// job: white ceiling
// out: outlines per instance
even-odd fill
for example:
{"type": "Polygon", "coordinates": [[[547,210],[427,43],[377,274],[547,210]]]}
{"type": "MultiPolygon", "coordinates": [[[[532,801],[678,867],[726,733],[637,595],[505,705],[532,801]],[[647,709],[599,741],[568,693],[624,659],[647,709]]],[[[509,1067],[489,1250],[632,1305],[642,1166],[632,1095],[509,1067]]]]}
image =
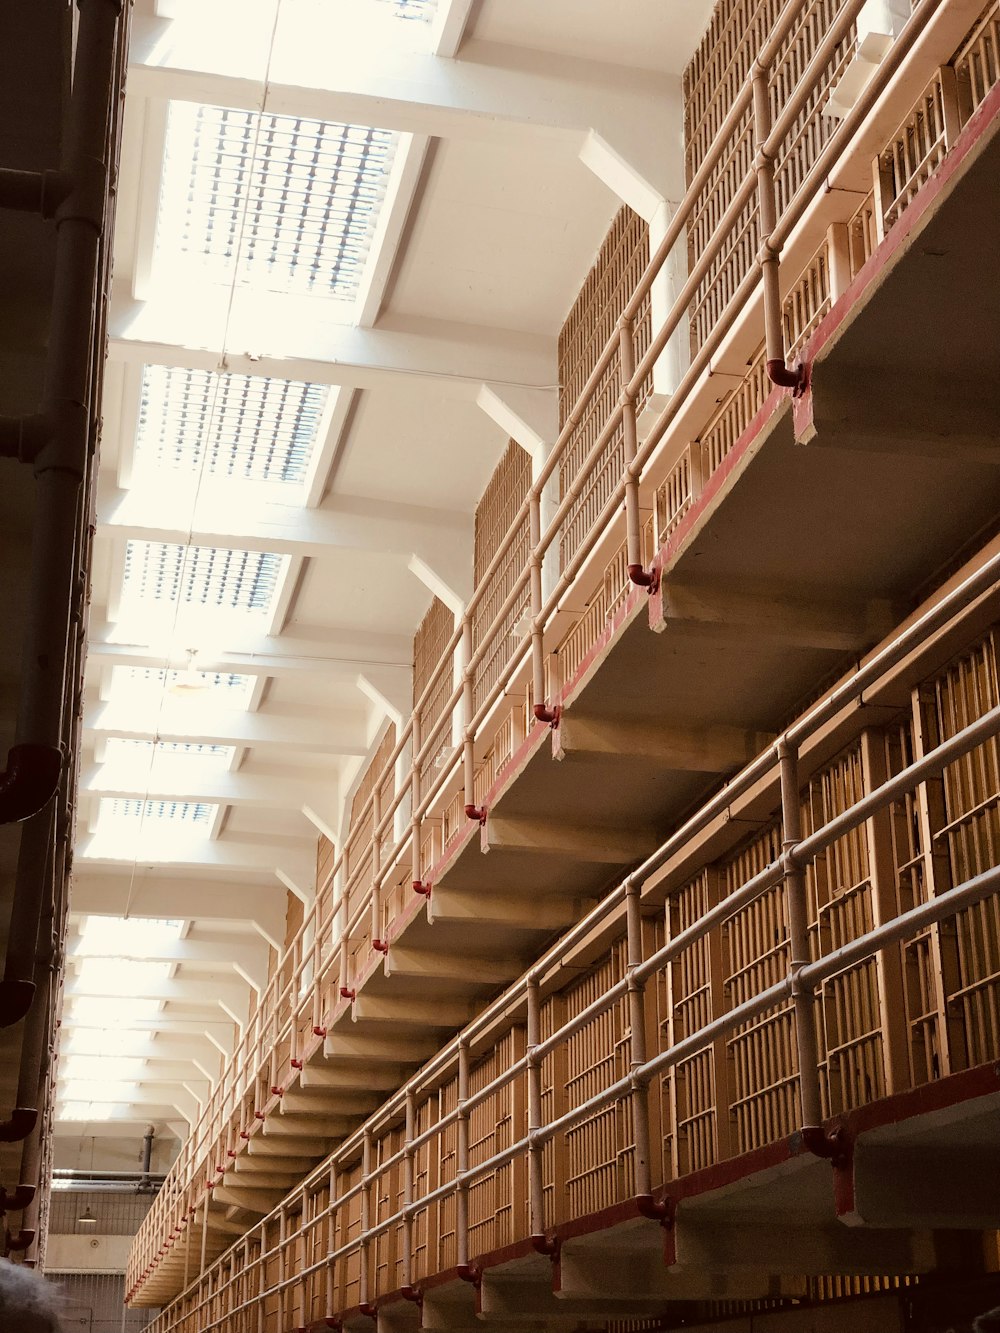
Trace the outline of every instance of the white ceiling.
{"type": "MultiPolygon", "coordinates": [[[[438,0],[425,21],[398,18],[393,0],[345,0],[336,7],[307,0],[139,0],[123,149],[76,870],[74,932],[92,915],[177,918],[184,931],[155,990],[156,1020],[135,1022],[149,1059],[130,1090],[107,1081],[108,1119],[183,1126],[196,1110],[284,935],[287,885],[309,892],[319,830],[336,831],[357,773],[386,716],[372,697],[409,701],[411,639],[437,585],[469,594],[474,506],[507,443],[509,433],[481,405],[484,385],[516,407],[529,388],[551,421],[556,373],[556,336],[620,201],[623,178],[656,188],[658,145],[679,140],[676,80],[710,14],[710,0],[544,0],[438,0]],[[380,126],[402,134],[354,313],[323,297],[267,292],[246,275],[220,286],[156,269],[154,253],[167,101],[172,98],[380,126]],[[186,488],[130,485],[143,366],[163,364],[332,385],[306,485],[266,490],[197,469],[186,488]],[[169,605],[157,634],[119,617],[124,554],[128,540],[162,541],[284,554],[287,568],[266,616],[227,626],[214,610],[198,623],[169,605]],[[109,693],[115,665],[203,672],[248,672],[254,680],[247,706],[219,711],[217,696],[165,687],[142,709],[109,693]],[[104,739],[116,735],[232,744],[229,767],[202,770],[195,755],[173,777],[158,760],[128,782],[104,765],[104,739]],[[203,802],[218,808],[207,822],[160,823],[144,814],[138,840],[99,820],[102,798],[203,802]],[[615,150],[616,166],[599,177],[579,156],[592,131],[615,150]],[[186,1041],[199,1051],[197,1067],[178,1068],[186,1041]]],[[[65,1051],[89,1042],[74,999],[67,1008],[65,1051]]],[[[94,972],[71,957],[69,989],[94,992],[94,972]]]]}

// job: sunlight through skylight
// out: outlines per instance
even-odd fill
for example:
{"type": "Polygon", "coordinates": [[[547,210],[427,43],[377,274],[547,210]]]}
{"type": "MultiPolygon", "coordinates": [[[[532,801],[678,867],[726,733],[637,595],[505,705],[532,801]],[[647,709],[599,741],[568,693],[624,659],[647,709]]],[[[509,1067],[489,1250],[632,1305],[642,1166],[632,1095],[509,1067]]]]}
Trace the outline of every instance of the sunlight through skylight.
{"type": "Polygon", "coordinates": [[[168,979],[171,967],[169,963],[152,961],[107,957],[84,957],[79,961],[74,987],[75,991],[84,995],[103,997],[114,996],[140,996],[168,979]]]}
{"type": "Polygon", "coordinates": [[[154,958],[160,950],[177,942],[182,934],[185,923],[181,920],[109,917],[92,915],[86,918],[80,930],[79,942],[75,951],[78,956],[142,959],[154,958]]]}
{"type": "Polygon", "coordinates": [[[214,281],[248,280],[271,290],[309,292],[354,303],[384,194],[396,140],[395,134],[375,128],[174,101],[169,111],[155,263],[164,278],[196,268],[214,281]]]}
{"type": "Polygon", "coordinates": [[[328,390],[327,386],[277,379],[150,365],[144,367],[135,453],[136,481],[148,481],[170,471],[191,477],[202,473],[277,484],[300,484],[305,480],[328,390]]]}

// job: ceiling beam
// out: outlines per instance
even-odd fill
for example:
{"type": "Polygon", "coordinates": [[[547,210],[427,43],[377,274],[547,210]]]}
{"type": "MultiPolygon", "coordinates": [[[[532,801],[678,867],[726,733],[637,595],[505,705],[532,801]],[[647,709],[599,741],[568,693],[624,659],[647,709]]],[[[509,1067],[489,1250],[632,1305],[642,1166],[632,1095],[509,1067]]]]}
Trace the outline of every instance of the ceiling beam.
{"type": "Polygon", "coordinates": [[[191,802],[208,802],[251,808],[301,812],[323,794],[324,783],[248,774],[241,772],[190,772],[194,765],[161,765],[154,761],[151,770],[134,775],[117,773],[113,765],[90,764],[84,768],[80,778],[80,789],[98,797],[129,798],[191,802]]]}
{"type": "MultiPolygon", "coordinates": [[[[459,6],[448,31],[434,34],[443,45],[441,56],[398,41],[342,42],[331,25],[328,41],[318,31],[316,6],[284,6],[272,51],[267,40],[245,40],[235,51],[230,30],[220,24],[205,25],[200,12],[164,25],[137,15],[130,54],[129,89],[132,96],[171,98],[341,122],[363,124],[412,133],[518,144],[544,137],[567,140],[575,147],[580,135],[593,127],[613,129],[630,117],[664,124],[664,103],[679,79],[652,71],[469,39],[462,48],[462,60],[452,59],[464,27],[459,6]]],[[[245,30],[252,21],[244,9],[234,16],[245,30]]]]}
{"type": "Polygon", "coordinates": [[[167,495],[155,485],[122,489],[106,476],[98,484],[97,518],[99,531],[110,536],[225,547],[299,556],[320,556],[333,549],[397,554],[405,560],[416,554],[433,564],[441,560],[455,563],[449,552],[468,546],[471,560],[473,515],[454,511],[347,496],[330,497],[320,508],[309,509],[261,500],[259,487],[227,478],[193,478],[189,493],[173,490],[167,495]]]}
{"type": "MultiPolygon", "coordinates": [[[[314,857],[313,840],[307,837],[300,839],[272,836],[258,841],[236,838],[178,840],[176,834],[168,832],[154,841],[147,826],[140,840],[124,840],[120,830],[102,830],[79,839],[75,854],[75,864],[106,865],[158,864],[164,867],[182,865],[198,869],[212,868],[229,872],[273,872],[280,867],[291,873],[296,870],[306,882],[315,875],[310,869],[314,857]]],[[[168,909],[169,903],[163,903],[161,912],[168,909]]],[[[190,915],[198,918],[197,910],[190,915]]]]}
{"type": "Polygon", "coordinates": [[[294,295],[238,288],[231,311],[229,289],[202,286],[185,301],[163,295],[139,303],[124,289],[115,288],[109,327],[109,357],[114,361],[157,364],[361,388],[381,387],[399,376],[428,382],[437,396],[450,394],[474,403],[483,381],[547,388],[556,382],[556,340],[546,335],[403,315],[383,315],[376,330],[318,321],[315,299],[294,295]]]}
{"type": "Polygon", "coordinates": [[[286,895],[274,879],[273,871],[262,872],[253,880],[239,880],[223,874],[210,878],[202,873],[192,876],[169,873],[164,867],[151,874],[141,867],[134,873],[127,867],[124,873],[78,863],[74,869],[71,907],[74,913],[161,919],[167,917],[203,921],[240,921],[252,925],[275,949],[280,948],[285,934],[286,895]]]}
{"type": "Polygon", "coordinates": [[[194,743],[227,744],[257,748],[279,747],[289,752],[295,750],[316,754],[363,756],[367,752],[362,711],[319,719],[285,714],[205,707],[190,699],[165,700],[159,710],[134,704],[103,702],[90,696],[85,710],[84,729],[91,734],[143,739],[180,740],[194,743]]]}

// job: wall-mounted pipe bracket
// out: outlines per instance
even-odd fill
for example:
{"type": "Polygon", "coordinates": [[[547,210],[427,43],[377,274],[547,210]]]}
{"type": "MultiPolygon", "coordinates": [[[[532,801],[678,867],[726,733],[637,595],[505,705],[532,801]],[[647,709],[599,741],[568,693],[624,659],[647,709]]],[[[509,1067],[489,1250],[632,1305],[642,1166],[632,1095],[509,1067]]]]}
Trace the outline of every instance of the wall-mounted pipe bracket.
{"type": "Polygon", "coordinates": [[[414,880],[412,883],[413,892],[430,899],[432,887],[430,883],[425,883],[419,880],[414,880]]]}
{"type": "Polygon", "coordinates": [[[481,1283],[482,1275],[482,1271],[480,1267],[473,1263],[461,1263],[456,1266],[455,1272],[459,1279],[478,1287],[481,1283]]]}
{"type": "Polygon", "coordinates": [[[271,1085],[270,1091],[272,1095],[279,1097],[283,1097],[285,1089],[282,1085],[275,1085],[271,1085]]]}
{"type": "MultiPolygon", "coordinates": [[[[356,989],[346,986],[339,987],[339,994],[341,998],[353,1002],[356,998],[356,989]]],[[[313,1031],[315,1035],[326,1035],[325,1029],[321,1032],[314,1027],[313,1031]]]]}
{"type": "Polygon", "coordinates": [[[296,1057],[291,1057],[290,1064],[293,1069],[300,1070],[303,1068],[303,1061],[296,1057]]]}
{"type": "Polygon", "coordinates": [[[484,826],[487,816],[487,808],[484,806],[477,806],[473,804],[466,804],[464,808],[467,819],[478,823],[484,826]]]}
{"type": "Polygon", "coordinates": [[[377,1306],[374,1302],[366,1301],[358,1306],[359,1313],[366,1317],[373,1319],[377,1319],[377,1306]]]}
{"type": "Polygon", "coordinates": [[[313,1035],[321,1038],[325,1038],[327,1034],[327,1027],[320,1025],[314,1025],[312,1029],[313,1035]]]}
{"type": "Polygon", "coordinates": [[[384,955],[388,954],[389,948],[389,941],[376,938],[372,940],[372,946],[373,950],[384,955]]]}
{"type": "Polygon", "coordinates": [[[404,1299],[419,1306],[423,1303],[423,1292],[417,1287],[409,1284],[401,1287],[400,1293],[404,1299]]]}
{"type": "Polygon", "coordinates": [[[830,1161],[833,1167],[842,1167],[849,1165],[852,1154],[852,1143],[844,1127],[838,1127],[827,1132],[822,1126],[804,1126],[792,1138],[793,1147],[798,1142],[805,1150],[813,1155],[830,1161]]]}

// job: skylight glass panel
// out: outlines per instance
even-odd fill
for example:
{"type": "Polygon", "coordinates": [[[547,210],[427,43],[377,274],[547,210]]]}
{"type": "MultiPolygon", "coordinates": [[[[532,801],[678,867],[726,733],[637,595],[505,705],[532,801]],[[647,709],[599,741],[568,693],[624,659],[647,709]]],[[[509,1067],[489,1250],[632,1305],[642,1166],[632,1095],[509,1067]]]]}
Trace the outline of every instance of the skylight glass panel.
{"type": "MultiPolygon", "coordinates": [[[[108,1080],[99,1079],[80,1079],[68,1080],[63,1086],[63,1095],[68,1103],[87,1102],[100,1105],[109,1092],[108,1080]]],[[[114,1090],[114,1099],[127,1098],[130,1093],[134,1093],[139,1089],[136,1083],[126,1084],[117,1083],[114,1090]]]]}
{"type": "Polygon", "coordinates": [[[104,958],[88,957],[81,960],[78,966],[75,990],[99,996],[142,996],[144,991],[169,979],[171,963],[119,958],[104,958]]]}
{"type": "Polygon", "coordinates": [[[122,605],[181,604],[264,615],[269,611],[285,563],[284,558],[272,553],[135,540],[129,540],[126,546],[122,605]]]}
{"type": "Polygon", "coordinates": [[[86,917],[80,932],[80,939],[76,951],[77,956],[146,959],[157,956],[158,951],[179,941],[184,928],[184,920],[108,917],[95,915],[86,917]]]}
{"type": "Polygon", "coordinates": [[[355,300],[383,198],[396,141],[393,133],[375,128],[174,101],[170,104],[157,250],[197,260],[219,281],[235,275],[277,290],[308,292],[351,302],[355,300]]]}
{"type": "Polygon", "coordinates": [[[248,675],[220,672],[202,672],[119,666],[112,669],[111,686],[111,697],[116,703],[123,700],[140,702],[149,700],[158,701],[164,692],[203,697],[220,707],[237,709],[247,707],[256,679],[248,675]]]}
{"type": "Polygon", "coordinates": [[[116,1055],[96,1054],[70,1054],[60,1058],[60,1076],[64,1081],[83,1080],[130,1081],[135,1082],[141,1075],[145,1062],[142,1058],[116,1055]]]}
{"type": "Polygon", "coordinates": [[[99,1027],[107,1029],[129,1029],[135,1022],[153,1020],[161,1013],[162,1001],[153,998],[133,996],[126,1008],[122,1006],[120,999],[106,996],[73,995],[66,998],[71,1007],[72,1021],[86,1027],[99,1027]]]}
{"type": "Polygon", "coordinates": [[[56,1118],[65,1121],[91,1121],[95,1122],[109,1120],[127,1109],[125,1103],[101,1102],[91,1102],[75,1100],[64,1102],[57,1107],[56,1118]]]}
{"type": "Polygon", "coordinates": [[[104,764],[107,771],[125,777],[148,777],[154,765],[169,767],[173,773],[185,768],[190,773],[202,774],[227,770],[235,754],[235,747],[208,743],[186,742],[156,742],[114,737],[106,740],[104,764]]]}
{"type": "Polygon", "coordinates": [[[380,0],[381,3],[388,4],[397,16],[406,19],[428,21],[433,17],[437,9],[437,0],[380,0]]]}
{"type": "Polygon", "coordinates": [[[189,802],[165,800],[147,800],[128,798],[102,798],[99,817],[101,821],[108,820],[128,822],[149,822],[191,825],[210,825],[217,810],[217,805],[201,802],[189,802]]]}
{"type": "Polygon", "coordinates": [[[135,457],[137,470],[145,475],[162,470],[234,477],[273,483],[302,484],[305,480],[327,394],[328,387],[309,383],[161,366],[144,367],[135,457]]]}
{"type": "Polygon", "coordinates": [[[102,1058],[108,1054],[137,1056],[148,1048],[152,1034],[141,1030],[120,1030],[110,1034],[105,1028],[89,1028],[64,1025],[60,1044],[60,1066],[65,1056],[83,1055],[102,1058]]]}

